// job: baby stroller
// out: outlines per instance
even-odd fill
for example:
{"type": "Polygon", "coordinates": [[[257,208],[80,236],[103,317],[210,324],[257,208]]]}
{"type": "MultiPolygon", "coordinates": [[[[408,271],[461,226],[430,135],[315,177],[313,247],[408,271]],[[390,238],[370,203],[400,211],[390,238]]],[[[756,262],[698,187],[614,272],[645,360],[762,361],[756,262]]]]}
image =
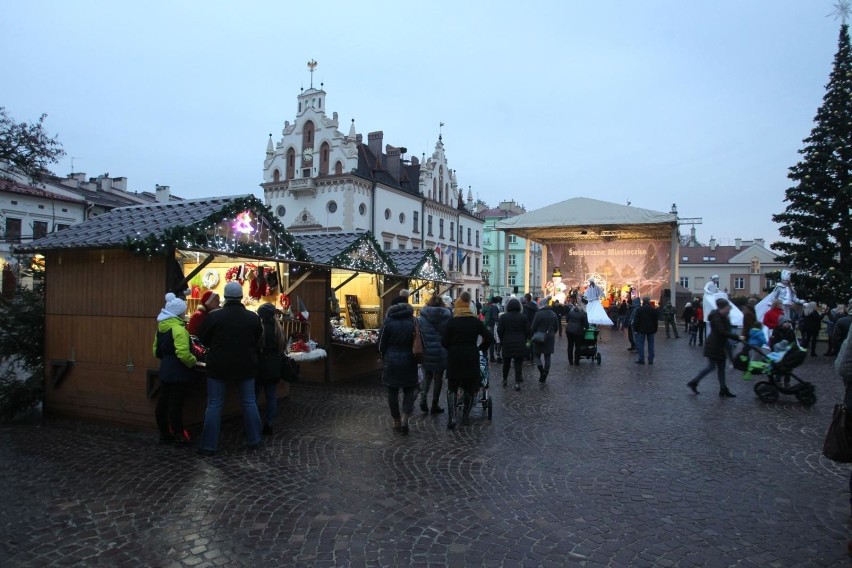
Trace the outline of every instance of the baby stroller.
{"type": "Polygon", "coordinates": [[[594,360],[598,363],[596,364],[601,365],[601,355],[598,350],[597,345],[599,331],[596,326],[590,326],[584,333],[579,352],[579,359],[585,358],[594,360]]]}
{"type": "Polygon", "coordinates": [[[735,357],[734,364],[735,368],[746,371],[743,378],[747,380],[753,375],[765,375],[767,380],[757,382],[754,386],[754,392],[763,403],[775,403],[779,398],[780,394],[793,395],[803,406],[812,406],[816,401],[815,388],[813,384],[803,380],[792,371],[804,362],[808,352],[795,343],[783,352],[768,352],[754,346],[748,347],[762,356],[762,360],[752,360],[748,353],[743,350],[735,357]]]}
{"type": "MultiPolygon", "coordinates": [[[[489,373],[488,358],[486,353],[480,352],[479,366],[480,370],[480,387],[474,397],[474,407],[480,406],[489,420],[491,420],[493,413],[493,402],[490,396],[489,389],[489,373]]],[[[462,415],[464,402],[463,404],[462,396],[458,399],[457,408],[458,415],[462,415]]]]}

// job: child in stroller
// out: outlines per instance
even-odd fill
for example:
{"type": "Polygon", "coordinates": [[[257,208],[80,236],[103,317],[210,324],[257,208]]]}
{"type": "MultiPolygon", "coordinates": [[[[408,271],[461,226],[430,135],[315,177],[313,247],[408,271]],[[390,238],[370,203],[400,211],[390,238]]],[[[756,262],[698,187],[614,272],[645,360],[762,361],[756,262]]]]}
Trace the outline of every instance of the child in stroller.
{"type": "Polygon", "coordinates": [[[813,384],[803,380],[793,372],[805,359],[807,355],[807,350],[800,347],[796,341],[790,343],[783,341],[776,344],[775,348],[772,352],[768,352],[759,347],[752,348],[765,357],[762,362],[752,361],[746,374],[764,373],[768,380],[755,383],[754,392],[762,402],[769,403],[777,402],[780,394],[793,395],[803,406],[812,406],[816,401],[815,388],[813,384]],[[760,368],[755,365],[761,363],[760,368]]]}

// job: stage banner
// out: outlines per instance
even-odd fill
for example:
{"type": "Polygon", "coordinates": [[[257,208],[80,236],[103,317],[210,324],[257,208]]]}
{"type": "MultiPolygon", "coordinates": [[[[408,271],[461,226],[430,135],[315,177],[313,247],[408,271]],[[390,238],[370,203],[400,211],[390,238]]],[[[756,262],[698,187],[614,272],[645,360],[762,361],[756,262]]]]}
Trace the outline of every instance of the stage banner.
{"type": "Polygon", "coordinates": [[[614,288],[620,291],[630,286],[641,296],[649,296],[655,300],[660,300],[663,290],[669,288],[671,269],[671,241],[644,240],[639,241],[589,242],[579,242],[548,245],[548,268],[552,271],[558,268],[561,274],[561,280],[567,288],[585,287],[589,278],[594,278],[599,285],[605,286],[608,292],[614,288]]]}

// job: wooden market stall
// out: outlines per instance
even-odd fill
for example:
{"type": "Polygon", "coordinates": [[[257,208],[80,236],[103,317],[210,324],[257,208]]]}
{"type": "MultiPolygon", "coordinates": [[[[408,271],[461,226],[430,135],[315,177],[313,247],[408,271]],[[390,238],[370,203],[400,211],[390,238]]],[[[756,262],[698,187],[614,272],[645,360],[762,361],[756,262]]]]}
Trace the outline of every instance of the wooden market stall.
{"type": "MultiPolygon", "coordinates": [[[[409,301],[414,307],[415,313],[419,313],[419,309],[426,304],[433,295],[442,295],[450,290],[453,286],[436,255],[432,249],[409,249],[405,250],[388,251],[388,255],[394,263],[398,271],[398,276],[387,276],[385,289],[389,292],[399,289],[407,288],[410,292],[409,301]]],[[[383,299],[389,303],[396,294],[389,294],[383,299]]]]}
{"type": "Polygon", "coordinates": [[[312,263],[331,267],[327,280],[323,285],[328,312],[325,321],[329,323],[325,343],[328,356],[322,377],[307,364],[302,367],[302,380],[324,380],[330,382],[348,381],[379,374],[381,365],[376,348],[376,338],[384,317],[385,277],[399,271],[370,232],[340,232],[298,235],[298,240],[307,252],[312,263]]]}
{"type": "MultiPolygon", "coordinates": [[[[158,382],[159,363],[152,351],[157,315],[163,305],[165,293],[192,290],[188,303],[191,311],[198,302],[197,297],[205,287],[221,294],[228,279],[243,281],[247,306],[252,310],[263,301],[278,302],[282,291],[292,293],[307,280],[301,277],[312,269],[302,246],[294,240],[263,203],[251,196],[234,196],[119,208],[21,247],[21,252],[42,252],[46,262],[45,416],[64,416],[153,428],[158,382]],[[253,269],[256,277],[260,269],[279,284],[258,294],[247,271],[253,269]],[[233,270],[236,265],[242,268],[239,277],[233,270]]],[[[189,425],[203,421],[207,385],[201,372],[185,405],[185,421],[189,425]]],[[[236,410],[236,401],[229,400],[225,411],[236,410]]]]}

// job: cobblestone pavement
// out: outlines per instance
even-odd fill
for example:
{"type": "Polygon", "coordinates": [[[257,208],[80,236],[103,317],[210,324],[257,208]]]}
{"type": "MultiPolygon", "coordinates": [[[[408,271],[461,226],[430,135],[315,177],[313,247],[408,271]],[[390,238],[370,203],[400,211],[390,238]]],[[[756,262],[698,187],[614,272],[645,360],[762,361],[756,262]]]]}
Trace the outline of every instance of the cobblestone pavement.
{"type": "Polygon", "coordinates": [[[409,437],[392,434],[383,391],[375,386],[298,387],[283,408],[274,434],[260,451],[245,452],[238,422],[224,429],[222,451],[214,458],[200,458],[192,450],[158,446],[155,434],[60,421],[31,422],[0,426],[0,566],[183,566],[831,566],[847,565],[849,467],[840,467],[821,457],[822,439],[841,389],[826,358],[810,359],[799,371],[817,385],[818,404],[809,410],[790,399],[766,407],[735,372],[729,380],[738,399],[718,399],[714,377],[707,377],[697,398],[684,385],[703,360],[698,349],[659,334],[656,365],[635,366],[618,331],[602,333],[603,364],[567,368],[564,339],[558,340],[553,370],[545,386],[539,387],[536,368],[526,366],[524,391],[503,390],[494,379],[494,419],[490,423],[476,412],[471,425],[448,433],[444,417],[415,416],[409,437]]]}

